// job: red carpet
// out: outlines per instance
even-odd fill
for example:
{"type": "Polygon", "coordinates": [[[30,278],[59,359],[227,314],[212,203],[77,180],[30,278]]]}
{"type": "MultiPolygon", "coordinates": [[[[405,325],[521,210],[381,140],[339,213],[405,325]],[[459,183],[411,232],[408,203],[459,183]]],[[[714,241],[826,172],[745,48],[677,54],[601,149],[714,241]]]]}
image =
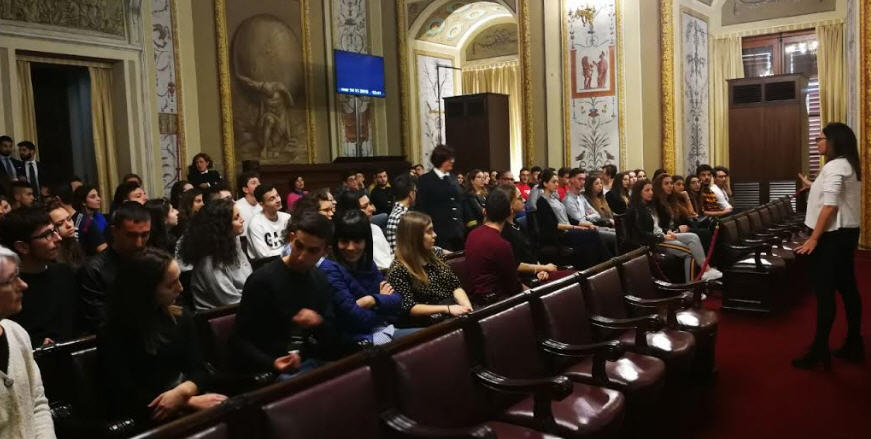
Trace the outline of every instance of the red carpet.
{"type": "MultiPolygon", "coordinates": [[[[712,439],[717,438],[871,438],[871,363],[856,365],[834,358],[832,372],[798,370],[791,367],[790,360],[804,352],[811,340],[815,325],[815,298],[808,292],[789,308],[772,317],[721,311],[717,358],[719,375],[713,384],[692,389],[680,398],[680,407],[685,416],[671,426],[679,437],[712,439]],[[685,422],[688,428],[679,427],[685,422]]],[[[871,339],[871,252],[860,252],[857,256],[856,271],[863,303],[863,332],[868,350],[871,339]]],[[[840,346],[846,333],[846,324],[841,302],[839,298],[836,321],[830,341],[833,348],[840,346]]],[[[711,299],[708,306],[719,308],[718,299],[711,299]]]]}

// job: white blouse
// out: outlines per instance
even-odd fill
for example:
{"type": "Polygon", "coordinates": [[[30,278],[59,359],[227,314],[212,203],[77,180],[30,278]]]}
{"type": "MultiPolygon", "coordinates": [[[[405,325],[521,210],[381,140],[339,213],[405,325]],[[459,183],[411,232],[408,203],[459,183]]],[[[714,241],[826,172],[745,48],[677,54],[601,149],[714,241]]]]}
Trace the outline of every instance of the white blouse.
{"type": "Polygon", "coordinates": [[[861,187],[858,178],[849,162],[844,158],[837,158],[826,163],[817,178],[811,186],[808,198],[805,225],[813,229],[816,225],[822,206],[834,206],[838,208],[836,216],[829,226],[825,231],[832,231],[842,228],[856,228],[860,226],[861,216],[861,187]]]}

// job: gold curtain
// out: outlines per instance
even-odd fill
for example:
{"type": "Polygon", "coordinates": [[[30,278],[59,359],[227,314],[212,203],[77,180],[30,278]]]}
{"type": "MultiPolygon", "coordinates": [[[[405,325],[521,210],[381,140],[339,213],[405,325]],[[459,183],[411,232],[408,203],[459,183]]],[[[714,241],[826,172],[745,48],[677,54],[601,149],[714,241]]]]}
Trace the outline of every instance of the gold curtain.
{"type": "Polygon", "coordinates": [[[114,189],[118,183],[118,178],[115,144],[112,93],[112,73],[111,69],[95,67],[89,67],[91,86],[91,103],[94,147],[97,169],[99,190],[103,201],[103,208],[106,210],[114,189]]]}
{"type": "Polygon", "coordinates": [[[842,23],[824,25],[816,27],[816,34],[818,42],[817,57],[820,97],[821,122],[822,126],[830,122],[846,122],[847,108],[847,99],[846,64],[844,54],[844,32],[842,23]]]}
{"type": "Polygon", "coordinates": [[[17,60],[17,69],[18,79],[21,101],[21,112],[23,125],[22,140],[29,140],[38,145],[34,98],[30,62],[23,60],[17,60]]]}
{"type": "Polygon", "coordinates": [[[522,163],[522,154],[521,156],[523,125],[522,121],[519,61],[509,61],[501,63],[478,67],[464,68],[462,72],[462,89],[464,94],[484,93],[489,92],[509,95],[510,156],[512,165],[519,167],[512,170],[517,172],[522,163]]]}
{"type": "Polygon", "coordinates": [[[728,118],[729,104],[728,85],[726,81],[730,79],[743,78],[744,72],[742,58],[742,40],[738,35],[713,40],[712,60],[710,64],[712,68],[712,79],[710,84],[712,133],[711,164],[729,166],[729,122],[728,118]]]}

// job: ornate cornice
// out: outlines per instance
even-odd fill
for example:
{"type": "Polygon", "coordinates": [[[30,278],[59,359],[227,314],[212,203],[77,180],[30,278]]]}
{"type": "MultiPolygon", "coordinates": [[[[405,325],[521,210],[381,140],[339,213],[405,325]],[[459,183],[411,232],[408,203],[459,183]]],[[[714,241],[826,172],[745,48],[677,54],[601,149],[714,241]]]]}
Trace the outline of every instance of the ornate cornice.
{"type": "Polygon", "coordinates": [[[674,108],[675,104],[674,85],[674,44],[673,11],[672,0],[659,0],[660,4],[661,73],[662,136],[661,153],[661,166],[670,173],[674,173],[676,166],[674,108]]]}
{"type": "Polygon", "coordinates": [[[529,18],[529,0],[519,0],[518,26],[519,50],[521,61],[521,70],[524,132],[523,133],[523,153],[525,166],[533,166],[535,161],[535,134],[533,104],[532,81],[531,49],[530,42],[531,34],[529,18]]]}

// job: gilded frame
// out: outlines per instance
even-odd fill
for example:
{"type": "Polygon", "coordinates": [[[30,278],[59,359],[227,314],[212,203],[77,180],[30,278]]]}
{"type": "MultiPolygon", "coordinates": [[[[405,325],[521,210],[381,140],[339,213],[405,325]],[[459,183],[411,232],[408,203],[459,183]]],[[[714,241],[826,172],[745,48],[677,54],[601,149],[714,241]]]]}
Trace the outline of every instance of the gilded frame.
{"type": "Polygon", "coordinates": [[[178,41],[179,39],[177,21],[177,6],[175,1],[170,2],[171,21],[173,40],[173,50],[175,73],[175,79],[177,110],[177,128],[176,130],[178,151],[179,171],[178,180],[182,180],[182,172],[184,171],[187,161],[186,141],[184,120],[183,101],[180,55],[178,41]]]}
{"type": "Polygon", "coordinates": [[[871,182],[869,178],[871,174],[871,56],[869,52],[871,48],[871,4],[866,0],[859,0],[859,20],[860,64],[862,71],[860,78],[860,90],[862,90],[859,120],[862,126],[859,146],[863,164],[862,193],[862,222],[860,243],[864,248],[871,247],[871,182]]]}
{"type": "MultiPolygon", "coordinates": [[[[215,14],[219,96],[221,121],[222,149],[224,164],[225,177],[231,187],[236,187],[236,164],[232,106],[231,84],[229,68],[229,39],[226,16],[226,4],[228,0],[215,0],[215,14]]],[[[316,159],[314,143],[316,138],[315,131],[314,117],[312,113],[312,79],[310,13],[310,7],[309,0],[298,0],[300,4],[302,37],[302,43],[306,105],[305,114],[307,130],[306,141],[308,163],[314,163],[316,159]]]]}
{"type": "Polygon", "coordinates": [[[675,126],[674,59],[674,27],[673,4],[672,0],[659,0],[660,10],[661,74],[662,131],[661,136],[661,165],[666,171],[673,174],[675,170],[676,161],[675,140],[675,126]]]}
{"type": "MultiPolygon", "coordinates": [[[[518,52],[520,60],[520,71],[523,106],[523,134],[522,145],[524,166],[531,166],[535,160],[535,135],[532,88],[532,73],[530,40],[531,36],[529,17],[529,0],[517,0],[516,11],[506,4],[503,4],[508,10],[514,12],[518,27],[518,52]]],[[[409,91],[413,85],[409,67],[411,63],[408,36],[407,0],[395,0],[397,12],[397,28],[399,41],[397,45],[399,68],[402,151],[408,161],[412,159],[412,144],[416,145],[418,141],[413,139],[413,134],[411,124],[412,116],[416,115],[415,110],[410,103],[409,91]]],[[[414,68],[415,77],[416,82],[416,68],[414,68]]]]}
{"type": "MultiPolygon", "coordinates": [[[[570,49],[568,45],[568,30],[566,0],[561,0],[560,7],[560,27],[562,75],[563,79],[562,89],[563,93],[563,135],[564,143],[562,163],[566,166],[571,166],[571,102],[572,96],[569,57],[570,49]]],[[[616,90],[618,134],[619,168],[624,170],[628,165],[627,147],[625,137],[625,95],[623,47],[622,12],[622,0],[614,0],[615,4],[616,47],[616,59],[617,69],[616,90]]]]}

